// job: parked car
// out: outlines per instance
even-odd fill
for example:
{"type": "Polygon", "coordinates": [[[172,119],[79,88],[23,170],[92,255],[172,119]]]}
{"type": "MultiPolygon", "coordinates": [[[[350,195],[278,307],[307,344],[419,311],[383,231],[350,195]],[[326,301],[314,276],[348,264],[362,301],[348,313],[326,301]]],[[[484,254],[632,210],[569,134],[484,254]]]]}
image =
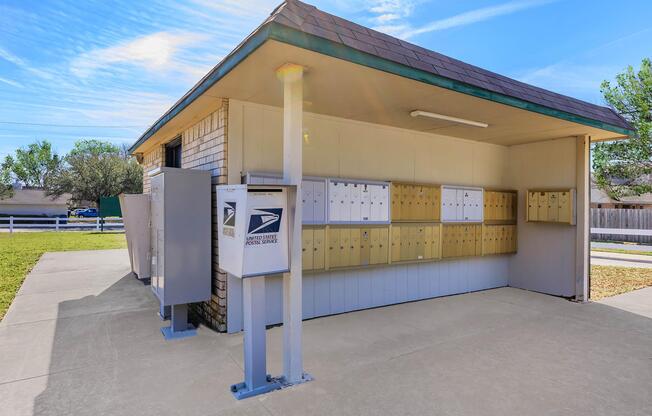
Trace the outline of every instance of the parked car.
{"type": "Polygon", "coordinates": [[[89,208],[77,208],[70,211],[70,216],[75,217],[76,217],[80,214],[78,213],[87,209],[89,208]]]}
{"type": "Polygon", "coordinates": [[[98,216],[98,210],[95,208],[89,208],[82,210],[77,213],[77,217],[89,218],[98,216]]]}

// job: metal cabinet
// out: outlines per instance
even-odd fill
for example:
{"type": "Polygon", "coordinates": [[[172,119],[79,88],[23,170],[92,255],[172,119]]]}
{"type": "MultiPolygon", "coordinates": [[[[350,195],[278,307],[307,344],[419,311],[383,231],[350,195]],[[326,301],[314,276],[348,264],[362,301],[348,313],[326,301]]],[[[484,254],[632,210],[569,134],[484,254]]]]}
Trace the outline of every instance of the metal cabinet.
{"type": "Polygon", "coordinates": [[[151,287],[163,306],[185,304],[209,300],[211,292],[211,192],[210,173],[206,171],[170,168],[162,168],[151,177],[151,287]]]}

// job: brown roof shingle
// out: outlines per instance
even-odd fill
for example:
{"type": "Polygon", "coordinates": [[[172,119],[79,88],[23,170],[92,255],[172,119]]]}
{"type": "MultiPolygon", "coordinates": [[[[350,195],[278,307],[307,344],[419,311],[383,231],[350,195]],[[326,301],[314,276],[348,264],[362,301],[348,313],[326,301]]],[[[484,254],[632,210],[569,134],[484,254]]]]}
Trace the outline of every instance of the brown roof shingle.
{"type": "Polygon", "coordinates": [[[335,42],[342,44],[354,49],[414,68],[477,87],[544,106],[553,109],[589,118],[626,129],[632,128],[628,122],[610,108],[593,104],[527,84],[480,68],[349,21],[322,11],[313,6],[297,0],[287,0],[275,9],[266,23],[274,22],[335,42]]]}

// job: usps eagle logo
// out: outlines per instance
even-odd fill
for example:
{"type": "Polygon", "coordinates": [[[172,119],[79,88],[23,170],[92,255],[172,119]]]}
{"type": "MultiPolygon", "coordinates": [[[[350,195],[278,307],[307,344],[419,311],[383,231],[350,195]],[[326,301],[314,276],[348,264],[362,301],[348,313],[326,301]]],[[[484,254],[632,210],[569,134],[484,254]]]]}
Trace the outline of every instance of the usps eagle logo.
{"type": "Polygon", "coordinates": [[[223,210],[223,225],[229,227],[235,227],[236,204],[236,202],[225,202],[223,210]]]}
{"type": "Polygon", "coordinates": [[[281,208],[268,208],[266,209],[255,209],[251,215],[248,230],[248,234],[255,234],[278,233],[280,229],[281,218],[283,209],[281,208]]]}

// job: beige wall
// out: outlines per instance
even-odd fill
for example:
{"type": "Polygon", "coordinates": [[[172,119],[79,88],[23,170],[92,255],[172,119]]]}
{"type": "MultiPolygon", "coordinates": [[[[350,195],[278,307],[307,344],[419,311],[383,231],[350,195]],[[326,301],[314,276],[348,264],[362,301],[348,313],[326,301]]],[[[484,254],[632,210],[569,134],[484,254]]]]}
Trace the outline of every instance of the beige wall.
{"type": "MultiPolygon", "coordinates": [[[[506,185],[507,147],[462,140],[434,134],[429,134],[326,116],[306,113],[304,119],[303,174],[337,177],[441,183],[498,187],[506,185]]],[[[239,183],[241,173],[248,171],[282,171],[282,109],[278,108],[231,100],[229,110],[229,183],[239,183]]]]}
{"type": "Polygon", "coordinates": [[[563,296],[575,296],[575,285],[576,227],[562,224],[525,222],[526,190],[532,188],[576,188],[577,139],[573,137],[561,139],[509,147],[508,177],[510,187],[519,190],[518,252],[512,259],[510,270],[510,286],[563,296]]]}

